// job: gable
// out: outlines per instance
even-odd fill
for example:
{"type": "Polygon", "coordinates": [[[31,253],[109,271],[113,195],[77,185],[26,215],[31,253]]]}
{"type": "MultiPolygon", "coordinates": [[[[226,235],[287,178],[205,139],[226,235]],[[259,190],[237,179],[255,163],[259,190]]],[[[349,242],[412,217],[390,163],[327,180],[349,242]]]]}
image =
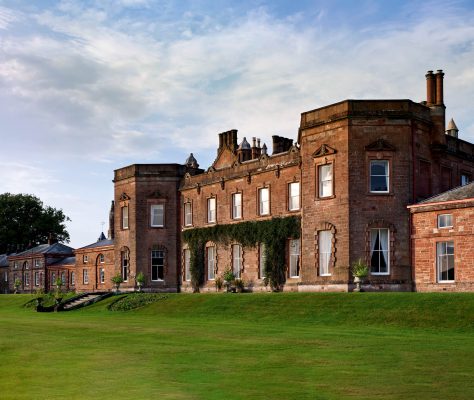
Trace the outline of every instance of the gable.
{"type": "Polygon", "coordinates": [[[215,169],[219,169],[231,167],[236,160],[236,156],[235,155],[231,150],[226,147],[222,148],[212,166],[215,169]]]}

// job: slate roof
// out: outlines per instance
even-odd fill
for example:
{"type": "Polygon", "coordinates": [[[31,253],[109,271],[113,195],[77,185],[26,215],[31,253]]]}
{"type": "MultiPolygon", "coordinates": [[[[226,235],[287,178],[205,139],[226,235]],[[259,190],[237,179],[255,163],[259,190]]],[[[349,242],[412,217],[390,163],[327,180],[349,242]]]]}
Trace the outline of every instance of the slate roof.
{"type": "Polygon", "coordinates": [[[6,254],[0,254],[0,267],[8,267],[8,259],[6,254]]]}
{"type": "Polygon", "coordinates": [[[53,244],[42,244],[30,249],[15,254],[15,256],[26,256],[34,254],[73,254],[74,249],[70,247],[60,243],[55,243],[53,244]]]}
{"type": "Polygon", "coordinates": [[[461,200],[470,199],[470,198],[474,199],[474,182],[458,187],[442,193],[422,201],[416,204],[426,204],[443,202],[461,200]]]}
{"type": "Polygon", "coordinates": [[[75,264],[75,257],[67,257],[52,263],[47,266],[58,266],[75,264]]]}
{"type": "Polygon", "coordinates": [[[100,240],[96,242],[89,245],[83,247],[78,250],[93,248],[105,246],[109,246],[114,244],[114,241],[109,239],[104,239],[106,240],[100,240]]]}

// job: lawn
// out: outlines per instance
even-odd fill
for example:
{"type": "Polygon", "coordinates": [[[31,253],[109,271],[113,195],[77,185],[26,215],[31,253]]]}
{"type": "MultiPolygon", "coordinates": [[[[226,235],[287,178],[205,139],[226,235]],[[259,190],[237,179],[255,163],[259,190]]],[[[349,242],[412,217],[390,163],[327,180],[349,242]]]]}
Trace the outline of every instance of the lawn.
{"type": "Polygon", "coordinates": [[[107,306],[113,298],[77,311],[58,313],[37,313],[21,306],[32,297],[24,295],[0,295],[0,399],[9,399],[347,399],[474,399],[474,294],[367,293],[335,294],[279,294],[175,294],[138,310],[125,312],[108,311],[107,306]]]}

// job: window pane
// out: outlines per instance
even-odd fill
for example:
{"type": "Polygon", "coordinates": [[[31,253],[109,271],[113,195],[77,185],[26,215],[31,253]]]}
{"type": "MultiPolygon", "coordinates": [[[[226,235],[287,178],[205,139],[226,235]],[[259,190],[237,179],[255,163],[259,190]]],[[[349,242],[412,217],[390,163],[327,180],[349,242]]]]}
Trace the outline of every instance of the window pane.
{"type": "Polygon", "coordinates": [[[209,199],[208,200],[208,222],[215,222],[216,220],[216,200],[215,198],[211,198],[209,199]]]}
{"type": "Polygon", "coordinates": [[[262,280],[265,276],[265,263],[266,261],[265,244],[261,243],[259,246],[259,271],[260,277],[262,280]]]}
{"type": "Polygon", "coordinates": [[[382,160],[378,161],[370,161],[370,192],[388,192],[389,182],[389,177],[388,160],[382,160]]]}
{"type": "Polygon", "coordinates": [[[151,208],[151,226],[156,227],[160,227],[164,226],[164,205],[160,204],[162,205],[152,205],[151,208]]]}
{"type": "Polygon", "coordinates": [[[263,188],[259,190],[259,214],[261,215],[265,215],[269,214],[269,189],[267,188],[263,188]]]}
{"type": "Polygon", "coordinates": [[[289,183],[289,210],[298,210],[300,207],[300,186],[299,182],[289,183]]]}
{"type": "Polygon", "coordinates": [[[236,278],[240,278],[241,266],[241,246],[237,244],[233,245],[232,246],[232,260],[233,272],[236,278]]]}
{"type": "Polygon", "coordinates": [[[330,275],[329,270],[329,265],[331,254],[332,242],[331,244],[332,236],[331,231],[319,231],[319,259],[320,275],[330,275]]]}
{"type": "Polygon", "coordinates": [[[454,244],[453,240],[448,242],[438,242],[436,246],[437,256],[438,281],[455,281],[454,251],[454,244]]]}
{"type": "Polygon", "coordinates": [[[185,274],[185,279],[186,281],[190,281],[191,280],[190,267],[190,251],[189,249],[185,249],[184,252],[185,274]]]}
{"type": "Polygon", "coordinates": [[[333,183],[332,182],[332,164],[327,164],[319,166],[319,197],[327,197],[332,196],[333,183]]]}
{"type": "Polygon", "coordinates": [[[128,206],[124,206],[123,208],[122,206],[122,227],[123,229],[127,229],[129,227],[128,222],[128,206]]]}
{"type": "Polygon", "coordinates": [[[214,280],[215,276],[215,247],[212,246],[207,248],[207,262],[208,276],[208,280],[214,280]]]}
{"type": "Polygon", "coordinates": [[[162,251],[156,250],[152,250],[151,253],[152,280],[155,281],[164,279],[164,252],[162,251]]]}
{"type": "Polygon", "coordinates": [[[371,241],[370,245],[371,253],[371,272],[374,274],[389,274],[389,256],[390,252],[389,245],[389,229],[371,229],[371,241]]]}
{"type": "Polygon", "coordinates": [[[185,203],[184,208],[185,206],[185,226],[189,226],[192,225],[192,207],[191,203],[185,203]]]}
{"type": "Polygon", "coordinates": [[[297,240],[290,240],[290,277],[298,277],[299,275],[300,249],[300,243],[299,239],[295,239],[297,240]]]}
{"type": "Polygon", "coordinates": [[[236,193],[232,195],[233,201],[233,206],[232,215],[234,219],[241,218],[241,206],[242,194],[240,193],[236,193]]]}

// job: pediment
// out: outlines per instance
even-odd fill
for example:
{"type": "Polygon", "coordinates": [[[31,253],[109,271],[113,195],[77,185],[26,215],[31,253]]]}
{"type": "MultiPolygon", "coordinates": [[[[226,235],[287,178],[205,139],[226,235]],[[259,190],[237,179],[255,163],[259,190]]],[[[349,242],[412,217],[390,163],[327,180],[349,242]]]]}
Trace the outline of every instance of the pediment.
{"type": "Polygon", "coordinates": [[[312,157],[315,158],[322,157],[335,154],[338,151],[326,144],[322,144],[312,155],[312,157]]]}
{"type": "Polygon", "coordinates": [[[395,146],[394,146],[384,139],[383,138],[379,138],[374,142],[366,146],[365,149],[368,151],[394,151],[396,150],[395,146]]]}
{"type": "Polygon", "coordinates": [[[119,199],[120,201],[124,201],[132,199],[124,192],[120,195],[119,199]]]}

